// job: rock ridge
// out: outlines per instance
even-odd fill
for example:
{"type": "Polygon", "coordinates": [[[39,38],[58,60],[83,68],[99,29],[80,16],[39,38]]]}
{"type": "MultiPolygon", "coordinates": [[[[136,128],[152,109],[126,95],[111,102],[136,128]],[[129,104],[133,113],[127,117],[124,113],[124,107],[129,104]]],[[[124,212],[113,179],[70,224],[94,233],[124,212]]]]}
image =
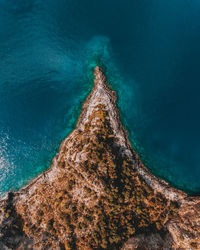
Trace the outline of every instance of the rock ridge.
{"type": "Polygon", "coordinates": [[[115,92],[110,89],[104,73],[100,67],[96,66],[94,70],[94,85],[92,90],[83,105],[82,111],[78,120],[76,127],[62,142],[58,153],[54,158],[50,168],[36,178],[30,183],[19,191],[14,193],[10,192],[5,198],[0,201],[0,249],[110,249],[200,249],[200,197],[191,197],[151,174],[142,163],[129,142],[127,133],[121,124],[119,112],[116,103],[117,97],[115,92]]]}

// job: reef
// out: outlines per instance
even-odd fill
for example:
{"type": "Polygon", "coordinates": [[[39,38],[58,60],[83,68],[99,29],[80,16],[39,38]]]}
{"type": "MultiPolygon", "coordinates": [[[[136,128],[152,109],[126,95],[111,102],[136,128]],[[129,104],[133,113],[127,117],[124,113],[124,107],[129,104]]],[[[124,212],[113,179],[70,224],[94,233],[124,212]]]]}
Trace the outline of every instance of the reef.
{"type": "Polygon", "coordinates": [[[143,164],[129,142],[127,133],[121,123],[118,109],[116,103],[116,93],[110,89],[102,70],[97,65],[94,70],[94,87],[85,101],[75,129],[71,132],[61,144],[59,151],[53,160],[49,170],[43,173],[18,192],[9,192],[5,198],[0,201],[0,249],[76,249],[80,250],[93,249],[121,249],[125,250],[132,249],[200,249],[200,197],[190,197],[185,193],[172,187],[168,183],[153,176],[143,164]]]}

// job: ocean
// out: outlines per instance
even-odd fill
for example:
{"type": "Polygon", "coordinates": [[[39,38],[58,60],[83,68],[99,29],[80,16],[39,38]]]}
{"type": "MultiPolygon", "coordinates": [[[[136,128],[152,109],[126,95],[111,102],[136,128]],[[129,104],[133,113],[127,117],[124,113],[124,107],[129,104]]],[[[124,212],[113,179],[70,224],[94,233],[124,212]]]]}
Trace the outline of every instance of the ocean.
{"type": "Polygon", "coordinates": [[[60,143],[75,126],[82,104],[92,87],[93,81],[92,71],[95,65],[103,66],[106,70],[108,80],[113,89],[117,91],[118,97],[118,103],[123,123],[129,133],[131,143],[146,165],[155,175],[169,182],[172,186],[177,187],[191,194],[200,193],[200,110],[200,5],[199,0],[122,0],[98,0],[29,0],[0,0],[0,196],[4,195],[8,190],[17,190],[50,166],[51,160],[58,150],[60,143]]]}

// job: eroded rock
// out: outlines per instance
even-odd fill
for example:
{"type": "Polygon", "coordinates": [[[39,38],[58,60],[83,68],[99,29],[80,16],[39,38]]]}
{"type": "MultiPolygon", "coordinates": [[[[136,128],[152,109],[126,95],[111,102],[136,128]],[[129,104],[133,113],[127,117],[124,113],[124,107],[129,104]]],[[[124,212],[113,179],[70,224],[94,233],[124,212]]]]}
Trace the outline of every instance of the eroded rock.
{"type": "Polygon", "coordinates": [[[127,249],[200,249],[200,197],[189,197],[183,192],[171,187],[165,182],[152,175],[141,162],[129,143],[127,135],[120,122],[118,110],[116,106],[116,94],[108,86],[105,75],[99,67],[95,67],[94,74],[94,86],[84,105],[76,127],[61,144],[58,154],[54,157],[50,169],[39,176],[18,192],[9,194],[7,198],[0,202],[1,211],[0,218],[0,248],[6,249],[127,249]]]}

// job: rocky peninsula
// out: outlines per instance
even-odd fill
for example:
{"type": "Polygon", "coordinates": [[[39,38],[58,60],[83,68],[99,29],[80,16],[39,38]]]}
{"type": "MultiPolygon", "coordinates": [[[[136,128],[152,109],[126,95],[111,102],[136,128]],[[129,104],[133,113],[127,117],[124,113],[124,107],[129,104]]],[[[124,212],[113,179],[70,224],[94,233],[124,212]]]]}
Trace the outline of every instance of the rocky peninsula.
{"type": "Polygon", "coordinates": [[[29,184],[17,192],[9,192],[5,198],[0,201],[0,249],[76,249],[80,250],[105,249],[148,249],[200,249],[200,197],[191,197],[181,191],[169,186],[166,182],[153,176],[142,163],[136,153],[132,148],[126,132],[121,123],[116,103],[116,93],[110,89],[102,70],[97,65],[94,70],[94,87],[84,103],[83,108],[75,129],[71,132],[61,144],[59,151],[53,160],[50,169],[40,175],[29,184]]]}

